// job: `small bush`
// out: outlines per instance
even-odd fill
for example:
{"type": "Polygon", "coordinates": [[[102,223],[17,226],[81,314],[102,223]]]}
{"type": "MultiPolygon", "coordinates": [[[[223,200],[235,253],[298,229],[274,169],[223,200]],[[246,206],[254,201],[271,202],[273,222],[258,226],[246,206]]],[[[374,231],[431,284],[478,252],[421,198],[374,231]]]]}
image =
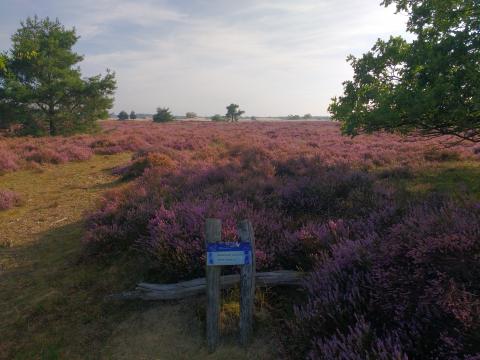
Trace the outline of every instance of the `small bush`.
{"type": "Polygon", "coordinates": [[[226,118],[223,116],[219,114],[216,114],[211,117],[211,119],[212,121],[217,122],[226,121],[226,118]]]}
{"type": "Polygon", "coordinates": [[[120,169],[115,169],[114,173],[117,175],[121,175],[123,180],[130,180],[142,176],[146,169],[157,168],[161,168],[166,170],[171,169],[175,166],[174,162],[168,155],[160,153],[147,153],[146,155],[139,157],[135,157],[134,161],[130,164],[124,167],[118,168],[120,169]]]}
{"type": "Polygon", "coordinates": [[[22,200],[21,199],[20,195],[12,191],[8,190],[0,190],[0,210],[5,210],[13,208],[13,207],[21,205],[22,200]]]}
{"type": "Polygon", "coordinates": [[[46,148],[38,148],[40,149],[31,150],[25,157],[27,161],[32,161],[41,164],[47,163],[54,164],[59,164],[67,162],[68,158],[67,154],[58,152],[52,149],[46,148]]]}
{"type": "Polygon", "coordinates": [[[0,174],[5,172],[17,170],[19,167],[18,162],[19,164],[19,157],[12,151],[6,148],[2,147],[0,147],[0,174]]]}

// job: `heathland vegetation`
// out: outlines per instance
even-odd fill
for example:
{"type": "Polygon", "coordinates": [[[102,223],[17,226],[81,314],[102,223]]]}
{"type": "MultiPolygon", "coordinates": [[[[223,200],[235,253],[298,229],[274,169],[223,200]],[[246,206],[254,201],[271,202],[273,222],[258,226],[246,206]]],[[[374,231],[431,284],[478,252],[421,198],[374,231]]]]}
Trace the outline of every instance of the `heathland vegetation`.
{"type": "MultiPolygon", "coordinates": [[[[450,138],[422,141],[384,134],[349,138],[343,137],[337,124],[325,122],[291,123],[172,123],[162,124],[105,122],[101,134],[66,138],[4,139],[3,159],[9,159],[5,172],[19,171],[26,176],[33,176],[48,164],[72,161],[92,161],[96,155],[134,152],[131,162],[114,167],[113,174],[131,182],[108,191],[99,207],[86,216],[82,250],[77,253],[79,263],[71,266],[80,268],[93,262],[106,267],[132,266],[128,279],[168,282],[202,276],[204,271],[203,226],[205,218],[213,216],[223,219],[225,239],[236,240],[235,221],[245,216],[253,221],[257,242],[257,265],[259,270],[294,269],[309,272],[305,296],[283,293],[281,305],[275,299],[279,294],[272,289],[261,302],[281,335],[277,340],[284,354],[294,357],[346,351],[365,352],[374,357],[383,352],[412,357],[449,357],[453,354],[473,354],[477,352],[476,285],[480,215],[478,208],[480,189],[475,180],[480,175],[479,148],[470,143],[447,148],[441,144],[450,138]],[[281,310],[296,305],[294,313],[281,310]]],[[[10,183],[11,190],[28,199],[29,195],[10,183]]],[[[113,285],[99,290],[105,294],[113,285]]]]}
{"type": "MultiPolygon", "coordinates": [[[[92,357],[163,358],[206,357],[201,330],[205,324],[203,299],[184,302],[171,314],[172,304],[159,304],[161,335],[140,329],[135,319],[147,313],[153,325],[152,308],[145,304],[112,303],[106,296],[133,287],[137,281],[174,282],[205,276],[204,222],[211,217],[222,219],[222,239],[237,242],[236,222],[246,217],[252,221],[256,239],[256,266],[259,271],[290,269],[306,273],[302,288],[257,290],[256,340],[253,353],[224,346],[218,358],[401,359],[477,359],[480,353],[480,183],[479,108],[479,4],[472,0],[461,1],[385,0],[409,14],[408,30],[416,36],[411,42],[398,38],[377,42],[372,51],[358,59],[351,57],[355,78],[344,83],[344,95],[333,99],[330,109],[336,121],[311,121],[311,114],[289,116],[294,122],[237,122],[244,112],[232,102],[225,116],[215,115],[210,122],[176,121],[168,108],[158,108],[152,122],[103,121],[96,134],[70,134],[92,130],[110,106],[115,85],[113,73],[84,80],[73,67],[81,58],[70,50],[77,38],[74,31],[65,30],[58,21],[28,19],[13,37],[12,51],[0,58],[0,120],[3,127],[16,125],[18,132],[69,136],[27,137],[0,137],[0,268],[2,279],[0,318],[8,320],[0,328],[0,358],[83,358],[86,345],[92,346],[92,357]],[[144,336],[135,346],[138,330],[144,336]],[[149,339],[161,345],[150,348],[149,339]]],[[[228,292],[222,306],[222,331],[229,333],[238,319],[238,301],[228,292]]]]}

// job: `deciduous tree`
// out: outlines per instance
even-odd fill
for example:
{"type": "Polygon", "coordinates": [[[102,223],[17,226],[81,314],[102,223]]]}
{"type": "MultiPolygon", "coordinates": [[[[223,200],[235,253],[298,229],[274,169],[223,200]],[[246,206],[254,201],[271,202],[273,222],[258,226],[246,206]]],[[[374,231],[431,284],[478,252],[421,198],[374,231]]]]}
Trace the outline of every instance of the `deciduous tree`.
{"type": "Polygon", "coordinates": [[[245,112],[239,109],[239,105],[237,104],[233,104],[233,103],[226,107],[227,108],[227,112],[226,116],[229,121],[235,122],[233,121],[238,121],[240,116],[245,113],[245,112]]]}
{"type": "Polygon", "coordinates": [[[480,2],[476,0],[384,0],[383,5],[396,4],[397,10],[408,13],[409,19],[406,29],[415,36],[410,42],[400,37],[392,37],[386,41],[378,40],[371,50],[358,59],[351,55],[347,58],[354,70],[354,79],[344,82],[344,95],[333,99],[329,109],[335,119],[341,121],[344,134],[354,135],[382,130],[393,132],[407,133],[418,132],[426,136],[452,135],[461,140],[480,141],[480,2]]]}
{"type": "Polygon", "coordinates": [[[128,120],[129,116],[127,112],[122,110],[122,111],[119,112],[118,116],[117,116],[119,120],[128,120]]]}

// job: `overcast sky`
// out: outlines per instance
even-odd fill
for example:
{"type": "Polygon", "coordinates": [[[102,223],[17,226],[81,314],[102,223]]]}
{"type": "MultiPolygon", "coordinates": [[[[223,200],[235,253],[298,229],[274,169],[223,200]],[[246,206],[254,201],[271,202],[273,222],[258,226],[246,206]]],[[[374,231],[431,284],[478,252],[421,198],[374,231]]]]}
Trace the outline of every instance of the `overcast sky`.
{"type": "Polygon", "coordinates": [[[103,72],[108,67],[116,72],[118,84],[114,112],[122,110],[153,113],[157,106],[168,106],[178,116],[190,110],[202,115],[225,113],[225,106],[232,102],[240,104],[247,114],[255,116],[301,114],[326,115],[331,96],[342,94],[342,81],[351,78],[352,72],[345,60],[348,54],[360,55],[370,49],[377,37],[386,38],[390,35],[404,35],[405,15],[394,14],[394,8],[381,7],[379,0],[142,0],[0,0],[0,51],[10,48],[10,36],[19,26],[21,20],[33,15],[56,17],[69,28],[75,26],[81,37],[75,49],[86,57],[80,65],[85,76],[103,72]]]}

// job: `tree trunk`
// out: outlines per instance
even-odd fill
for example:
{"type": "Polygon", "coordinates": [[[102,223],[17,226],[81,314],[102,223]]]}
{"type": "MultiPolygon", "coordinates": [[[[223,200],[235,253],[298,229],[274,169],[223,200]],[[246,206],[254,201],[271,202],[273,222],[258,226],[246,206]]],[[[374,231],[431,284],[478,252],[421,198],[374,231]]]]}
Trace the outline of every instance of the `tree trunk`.
{"type": "Polygon", "coordinates": [[[55,120],[51,117],[49,120],[49,130],[50,136],[54,136],[56,135],[56,131],[55,120]]]}
{"type": "Polygon", "coordinates": [[[55,121],[55,112],[54,105],[55,104],[51,103],[48,108],[49,124],[49,132],[50,136],[54,136],[57,135],[57,131],[55,121]]]}

